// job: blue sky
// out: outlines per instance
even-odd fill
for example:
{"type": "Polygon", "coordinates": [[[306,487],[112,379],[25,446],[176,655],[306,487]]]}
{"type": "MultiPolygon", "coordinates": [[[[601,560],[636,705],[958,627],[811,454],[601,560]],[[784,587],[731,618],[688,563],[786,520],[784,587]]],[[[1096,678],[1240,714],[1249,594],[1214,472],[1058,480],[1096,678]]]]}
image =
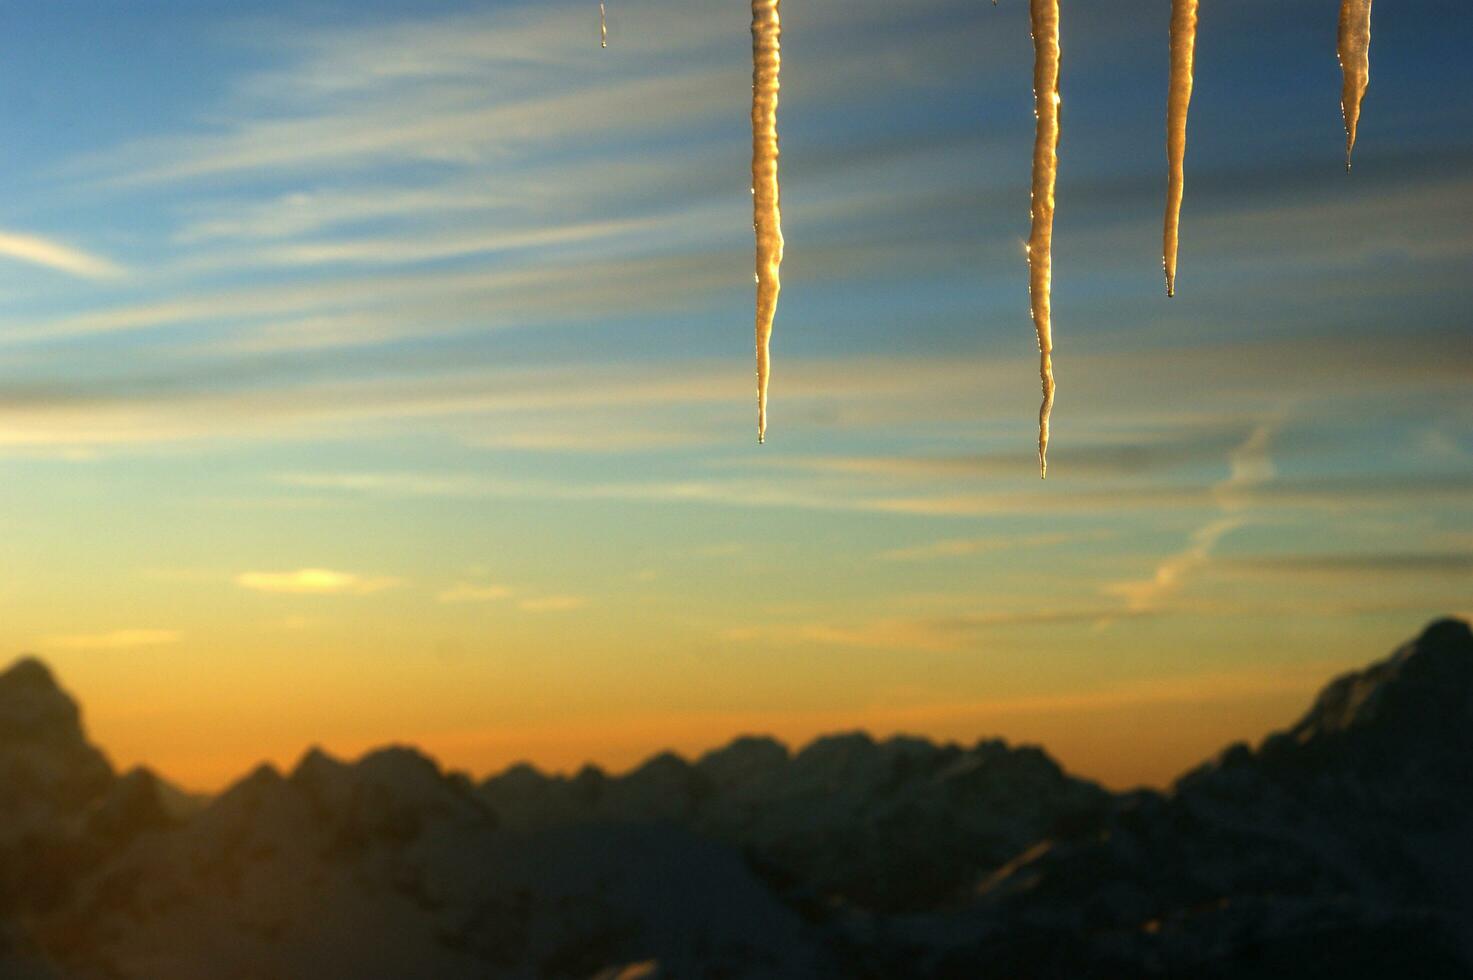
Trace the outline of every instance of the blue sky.
{"type": "Polygon", "coordinates": [[[239,770],[244,756],[414,737],[470,769],[528,755],[556,766],[591,756],[620,765],[668,743],[694,748],[758,724],[792,737],[845,726],[1042,739],[1079,767],[1117,781],[1159,779],[1232,732],[1246,737],[1284,716],[1330,671],[1371,657],[1436,613],[1463,611],[1473,564],[1473,350],[1467,318],[1473,237],[1473,8],[1428,0],[1377,8],[1355,173],[1344,174],[1333,2],[1204,4],[1191,115],[1178,297],[1164,298],[1160,268],[1167,4],[1065,2],[1054,312],[1058,393],[1047,483],[1032,469],[1036,381],[1023,249],[1033,119],[1025,3],[788,1],[780,120],[786,262],[776,327],[769,445],[753,439],[748,11],[738,3],[609,0],[610,48],[597,47],[597,3],[88,3],[6,7],[0,166],[0,649],[39,651],[81,691],[105,743],[204,785],[239,770]],[[1203,721],[1170,752],[1158,742],[1183,711],[1203,721]],[[331,706],[284,692],[341,687],[331,706]]]}

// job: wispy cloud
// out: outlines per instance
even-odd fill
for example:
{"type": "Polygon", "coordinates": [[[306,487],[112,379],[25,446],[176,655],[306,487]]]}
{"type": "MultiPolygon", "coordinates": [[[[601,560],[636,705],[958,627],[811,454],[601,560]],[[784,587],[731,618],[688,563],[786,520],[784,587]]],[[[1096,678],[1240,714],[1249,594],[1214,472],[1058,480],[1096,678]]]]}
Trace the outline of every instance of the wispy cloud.
{"type": "Polygon", "coordinates": [[[260,246],[249,249],[208,253],[177,267],[203,271],[220,268],[241,270],[259,266],[299,270],[311,266],[381,266],[404,267],[469,256],[489,257],[512,251],[548,253],[553,247],[600,244],[607,250],[638,243],[637,239],[652,235],[673,235],[678,227],[698,220],[697,216],[679,215],[610,221],[547,223],[532,227],[406,234],[390,237],[361,235],[336,239],[309,240],[260,246]]]}
{"type": "Polygon", "coordinates": [[[1473,574],[1473,552],[1398,552],[1361,554],[1322,554],[1242,557],[1222,560],[1226,570],[1253,574],[1313,578],[1336,576],[1431,576],[1440,578],[1473,574]]]}
{"type": "MultiPolygon", "coordinates": [[[[436,599],[442,603],[490,603],[511,599],[519,595],[519,590],[502,585],[461,582],[439,594],[436,599]]],[[[524,595],[516,600],[516,607],[526,613],[551,613],[575,610],[587,604],[586,597],[563,594],[545,595],[524,595]]]]}
{"type": "Polygon", "coordinates": [[[574,610],[586,606],[587,601],[584,597],[569,595],[551,595],[523,599],[518,602],[518,607],[525,612],[538,613],[561,612],[574,610]]]}
{"type": "Polygon", "coordinates": [[[514,593],[511,589],[498,585],[481,585],[469,583],[459,583],[439,593],[437,600],[442,603],[481,603],[499,601],[509,597],[514,593]]]}
{"type": "Polygon", "coordinates": [[[180,641],[182,634],[176,630],[152,629],[122,629],[96,634],[67,634],[47,637],[42,642],[44,647],[56,650],[82,651],[107,650],[125,650],[170,645],[180,641]]]}
{"type": "Polygon", "coordinates": [[[487,187],[479,182],[467,182],[428,187],[375,184],[347,190],[328,186],[319,190],[297,191],[260,200],[195,203],[186,224],[175,233],[174,241],[185,246],[220,241],[267,241],[291,238],[341,225],[391,218],[426,218],[448,213],[466,215],[505,208],[516,201],[517,195],[487,187]]]}
{"type": "MultiPolygon", "coordinates": [[[[898,497],[880,496],[862,484],[850,486],[804,481],[772,482],[736,477],[720,480],[562,481],[542,478],[484,477],[458,472],[300,472],[280,474],[274,480],[284,486],[379,496],[598,501],[642,501],[756,509],[784,509],[904,515],[924,518],[1013,517],[1031,515],[1146,515],[1199,510],[1217,503],[1221,494],[1212,487],[1132,485],[1120,488],[1039,494],[1022,491],[964,494],[928,493],[898,497]]],[[[1243,508],[1345,512],[1417,502],[1461,502],[1473,488],[1473,479],[1427,480],[1408,478],[1363,484],[1354,480],[1283,483],[1261,488],[1240,487],[1232,492],[1243,508]]],[[[1118,594],[1138,590],[1149,597],[1157,588],[1169,593],[1184,574],[1199,566],[1223,535],[1245,523],[1246,518],[1237,510],[1208,522],[1194,533],[1192,547],[1162,563],[1161,584],[1150,586],[1156,577],[1140,582],[1121,582],[1110,589],[1118,594]]]]}
{"type": "Polygon", "coordinates": [[[110,260],[42,237],[10,231],[0,231],[0,256],[51,269],[79,278],[95,280],[120,279],[126,272],[122,267],[110,260]]]}
{"type": "Polygon", "coordinates": [[[1312,663],[1265,669],[1207,672],[1195,675],[1159,677],[1117,682],[1094,690],[1082,690],[1043,695],[1021,696],[968,703],[955,702],[918,706],[913,710],[917,719],[948,714],[1008,715],[1041,712],[1082,712],[1151,704],[1209,704],[1281,693],[1310,695],[1322,682],[1327,670],[1323,664],[1312,663]]]}
{"type": "Polygon", "coordinates": [[[608,418],[594,422],[585,419],[578,427],[554,428],[544,423],[523,429],[479,434],[462,439],[465,445],[473,447],[558,453],[607,454],[675,449],[714,442],[717,438],[708,431],[701,431],[693,427],[684,431],[671,427],[655,428],[638,420],[624,418],[609,424],[608,418]]]}
{"type": "Polygon", "coordinates": [[[878,557],[892,561],[924,561],[942,558],[962,557],[1007,550],[1041,548],[1091,541],[1101,541],[1116,536],[1116,532],[1106,528],[1079,532],[1051,532],[1003,536],[950,539],[882,552],[878,557]]]}
{"type": "Polygon", "coordinates": [[[1106,587],[1106,592],[1123,597],[1128,611],[1137,613],[1155,610],[1170,596],[1180,589],[1187,577],[1207,563],[1214,549],[1224,536],[1243,525],[1245,519],[1242,512],[1250,505],[1249,491],[1269,481],[1274,476],[1274,468],[1268,453],[1269,443],[1279,424],[1267,422],[1255,427],[1246,439],[1228,455],[1229,476],[1212,487],[1211,494],[1222,515],[1201,526],[1193,532],[1188,548],[1163,560],[1150,578],[1117,582],[1106,587]]]}
{"type": "MultiPolygon", "coordinates": [[[[428,303],[438,285],[451,290],[483,273],[386,277],[367,293],[348,281],[206,295],[68,317],[35,327],[37,338],[203,320],[268,318],[254,339],[299,353],[290,361],[264,365],[200,357],[177,358],[142,378],[110,372],[80,385],[69,376],[17,385],[0,381],[0,447],[34,452],[263,438],[291,440],[409,425],[424,430],[495,413],[520,419],[513,425],[458,427],[457,438],[513,447],[596,450],[598,444],[704,442],[730,432],[735,413],[692,418],[693,405],[721,411],[744,403],[749,380],[739,360],[509,365],[458,351],[384,363],[383,358],[348,359],[326,350],[308,357],[303,349],[417,330],[412,310],[387,300],[400,288],[428,303]],[[684,405],[680,414],[631,418],[631,414],[684,405]],[[328,308],[293,319],[322,300],[328,308]]],[[[1186,443],[1195,433],[1205,446],[1224,453],[1221,428],[1245,414],[1246,391],[1291,383],[1302,399],[1413,391],[1424,397],[1465,384],[1473,357],[1414,337],[1398,342],[1316,343],[1244,344],[1229,357],[1219,349],[1145,351],[1131,358],[1083,353],[1075,356],[1076,397],[1113,408],[1112,415],[1093,420],[1117,449],[1186,443]],[[1128,382],[1134,374],[1196,379],[1198,416],[1171,413],[1175,431],[1163,436],[1167,415],[1151,398],[1128,382]],[[1127,424],[1139,435],[1127,442],[1118,429],[1127,424]]],[[[783,395],[789,410],[824,420],[825,431],[908,426],[911,432],[952,433],[954,421],[986,426],[993,444],[1003,435],[1021,444],[1002,412],[1026,395],[1029,373],[1022,360],[997,359],[978,366],[953,358],[835,358],[785,360],[783,395]]],[[[992,472],[969,465],[937,469],[922,455],[919,467],[902,457],[850,456],[874,465],[830,467],[816,456],[791,464],[727,459],[717,470],[768,471],[761,481],[770,487],[796,485],[773,470],[829,476],[885,499],[871,507],[905,513],[963,515],[1028,511],[1045,499],[1057,507],[1200,505],[1206,486],[1190,484],[1199,469],[1183,444],[1164,454],[1182,464],[1175,489],[1157,478],[1158,466],[1117,470],[1149,490],[1111,485],[1106,495],[1086,474],[1041,494],[1023,479],[1004,483],[1024,453],[992,472]],[[917,495],[917,483],[936,485],[917,495]]],[[[1470,479],[1452,474],[1416,478],[1364,474],[1268,483],[1252,489],[1257,498],[1278,506],[1314,506],[1401,499],[1414,491],[1449,496],[1466,490],[1470,479]]],[[[22,340],[28,327],[0,329],[0,343],[22,340]]],[[[1088,457],[1097,442],[1085,434],[1076,448],[1088,457]]],[[[1073,450],[1061,446],[1061,474],[1073,450]]],[[[939,459],[991,459],[986,453],[939,459]]]]}
{"type": "MultiPolygon", "coordinates": [[[[849,623],[822,622],[784,623],[737,627],[723,631],[722,638],[732,642],[761,642],[769,644],[794,644],[871,649],[949,653],[976,648],[989,632],[1016,627],[1038,627],[1092,624],[1107,616],[1120,616],[1119,611],[1101,605],[1093,607],[1056,608],[968,613],[946,616],[920,617],[884,617],[849,623]]],[[[1147,611],[1131,611],[1130,616],[1148,615],[1147,611]]]]}
{"type": "Polygon", "coordinates": [[[367,577],[353,573],[317,568],[305,568],[292,571],[272,572],[244,572],[237,575],[233,581],[242,588],[269,593],[303,595],[360,595],[378,592],[402,584],[402,579],[391,577],[367,577]]]}
{"type": "Polygon", "coordinates": [[[246,172],[313,173],[335,168],[412,162],[465,163],[487,160],[504,153],[554,144],[570,135],[606,131],[613,126],[645,132],[670,129],[712,113],[727,102],[727,95],[738,81],[726,67],[714,69],[677,69],[662,77],[624,79],[605,84],[489,102],[485,86],[496,82],[494,74],[476,70],[460,81],[378,92],[349,91],[328,96],[312,111],[241,120],[218,134],[150,140],[117,151],[129,170],[114,179],[121,184],[170,182],[246,172]],[[645,111],[652,105],[661,106],[659,114],[645,111]]]}
{"type": "MultiPolygon", "coordinates": [[[[590,71],[578,41],[586,36],[584,11],[565,4],[402,19],[365,27],[323,31],[286,25],[268,41],[282,63],[238,81],[232,102],[215,110],[216,125],[205,131],[134,141],[88,163],[121,183],[176,181],[243,173],[312,173],[417,161],[463,165],[616,130],[625,135],[669,129],[730,110],[732,92],[742,90],[742,67],[731,48],[716,43],[730,37],[730,26],[707,10],[631,3],[621,9],[621,21],[632,26],[620,39],[625,62],[590,71]]],[[[950,32],[933,28],[895,33],[886,64],[839,47],[826,53],[823,71],[809,79],[809,96],[851,89],[858,81],[902,78],[914,85],[943,55],[959,62],[967,53],[950,32]]],[[[812,24],[900,21],[887,4],[815,4],[812,24]]],[[[929,0],[907,8],[948,6],[929,0]]]]}
{"type": "MultiPolygon", "coordinates": [[[[1076,435],[1067,455],[1067,471],[1060,471],[1066,480],[1129,476],[1134,477],[1216,461],[1242,437],[1239,420],[1223,420],[1209,424],[1188,419],[1167,429],[1147,427],[1127,438],[1118,433],[1083,432],[1076,435]]],[[[960,480],[965,479],[993,480],[1036,475],[1036,453],[1005,451],[895,456],[798,456],[739,461],[742,466],[760,465],[765,468],[855,475],[904,481],[960,480]]]]}

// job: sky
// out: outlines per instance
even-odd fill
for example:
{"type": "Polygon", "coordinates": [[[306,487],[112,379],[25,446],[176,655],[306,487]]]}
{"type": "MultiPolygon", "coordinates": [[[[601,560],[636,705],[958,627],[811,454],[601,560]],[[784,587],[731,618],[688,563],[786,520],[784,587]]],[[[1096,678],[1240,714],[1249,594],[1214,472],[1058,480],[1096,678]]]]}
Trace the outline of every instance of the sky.
{"type": "Polygon", "coordinates": [[[524,758],[550,770],[631,765],[667,746],[692,754],[752,731],[795,742],[848,729],[1041,743],[1070,769],[1115,786],[1163,783],[1223,745],[1290,724],[1329,677],[1383,655],[1436,615],[1473,611],[1473,57],[1473,7],[1459,0],[1377,5],[1355,170],[1346,176],[1332,0],[1202,5],[1176,298],[1165,299],[1161,272],[1168,3],[1062,1],[1062,119],[1054,265],[1055,406],[1048,481],[1036,477],[1037,373],[1024,252],[1033,121],[1027,7],[1018,0],[791,0],[785,5],[780,123],[784,259],[766,446],[754,434],[749,10],[733,0],[608,0],[609,48],[599,49],[596,1],[78,3],[0,6],[0,655],[38,654],[83,705],[90,734],[120,766],[145,763],[191,789],[218,790],[262,759],[289,766],[310,744],[350,757],[384,742],[411,742],[477,777],[524,758]]]}

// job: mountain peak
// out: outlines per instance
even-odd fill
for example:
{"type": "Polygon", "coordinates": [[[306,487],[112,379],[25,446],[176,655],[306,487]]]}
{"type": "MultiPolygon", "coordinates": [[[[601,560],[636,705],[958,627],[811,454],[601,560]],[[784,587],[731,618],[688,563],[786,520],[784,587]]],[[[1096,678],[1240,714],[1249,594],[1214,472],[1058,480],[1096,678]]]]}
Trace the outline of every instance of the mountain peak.
{"type": "Polygon", "coordinates": [[[98,799],[111,785],[115,775],[103,754],[87,741],[77,704],[57,683],[49,667],[33,657],[21,657],[0,675],[0,771],[5,772],[5,785],[0,785],[0,812],[12,817],[10,831],[53,819],[55,808],[67,809],[98,799]]]}
{"type": "Polygon", "coordinates": [[[76,704],[58,684],[49,668],[37,658],[26,656],[18,659],[0,675],[0,734],[9,739],[31,741],[44,734],[58,735],[75,730],[76,737],[81,738],[80,714],[76,704]]]}
{"type": "Polygon", "coordinates": [[[1362,787],[1375,784],[1383,795],[1396,795],[1400,806],[1410,806],[1414,797],[1445,795],[1448,788],[1465,784],[1466,756],[1473,751],[1473,631],[1464,620],[1448,618],[1436,621],[1384,659],[1338,677],[1323,688],[1302,718],[1293,727],[1270,734],[1255,751],[1240,743],[1229,747],[1212,760],[1182,775],[1174,785],[1179,792],[1206,792],[1219,795],[1243,791],[1265,777],[1284,786],[1300,786],[1307,774],[1362,787]]]}
{"type": "Polygon", "coordinates": [[[10,744],[45,744],[74,748],[85,743],[79,709],[76,703],[57,683],[50,669],[34,657],[21,657],[0,675],[0,735],[10,744]]]}
{"type": "Polygon", "coordinates": [[[1298,742],[1305,743],[1334,734],[1360,730],[1370,725],[1391,730],[1423,730],[1466,722],[1473,709],[1473,632],[1466,621],[1449,618],[1432,622],[1418,637],[1402,646],[1386,659],[1337,678],[1323,690],[1308,713],[1289,733],[1298,742]]]}
{"type": "Polygon", "coordinates": [[[735,786],[751,783],[781,770],[791,759],[789,750],[785,744],[769,736],[746,735],[735,738],[725,746],[706,752],[696,763],[697,767],[720,786],[735,786]]]}
{"type": "Polygon", "coordinates": [[[1423,644],[1446,642],[1466,644],[1473,642],[1473,628],[1468,621],[1454,617],[1448,617],[1431,622],[1424,630],[1420,637],[1414,643],[1423,644]]]}
{"type": "Polygon", "coordinates": [[[51,671],[42,661],[32,655],[22,655],[4,671],[0,673],[0,690],[12,687],[44,687],[57,688],[57,684],[51,671]]]}

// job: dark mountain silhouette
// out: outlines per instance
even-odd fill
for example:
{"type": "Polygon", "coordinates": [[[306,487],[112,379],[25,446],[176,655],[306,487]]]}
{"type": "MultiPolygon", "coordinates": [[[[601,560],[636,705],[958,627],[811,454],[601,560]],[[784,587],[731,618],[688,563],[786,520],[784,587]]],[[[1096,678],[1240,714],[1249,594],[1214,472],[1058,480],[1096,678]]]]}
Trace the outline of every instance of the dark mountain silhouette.
{"type": "Polygon", "coordinates": [[[622,978],[1473,977],[1473,635],[1463,621],[1438,621],[1387,660],[1330,683],[1299,723],[1253,747],[1235,744],[1164,791],[1114,794],[1065,773],[1042,750],[987,740],[970,747],[852,733],[822,738],[796,752],[771,739],[746,737],[691,762],[667,752],[620,776],[589,767],[568,778],[518,765],[478,784],[407,747],[384,748],[350,764],[312,750],[287,774],[264,765],[211,801],[194,800],[143,769],[120,775],[85,738],[76,706],[37,660],[21,660],[0,676],[0,978],[475,977],[622,978]]]}
{"type": "Polygon", "coordinates": [[[666,752],[618,779],[588,767],[571,779],[544,776],[523,765],[482,783],[479,794],[509,825],[524,830],[594,822],[669,822],[742,849],[767,878],[783,884],[786,899],[888,912],[927,909],[963,898],[981,870],[992,869],[1065,822],[1083,820],[1107,807],[1110,795],[1094,784],[1067,775],[1037,748],[1011,748],[994,739],[968,749],[904,736],[878,742],[862,732],[822,737],[795,754],[773,739],[744,737],[691,763],[666,752]]]}
{"type": "Polygon", "coordinates": [[[1043,842],[1011,861],[981,887],[972,915],[975,940],[943,954],[938,974],[976,977],[1114,975],[1298,977],[1461,977],[1473,974],[1473,653],[1473,637],[1464,621],[1437,622],[1387,660],[1331,682],[1299,724],[1265,739],[1257,751],[1239,743],[1177,781],[1169,793],[1124,794],[1100,823],[1069,839],[1043,842]]]}

